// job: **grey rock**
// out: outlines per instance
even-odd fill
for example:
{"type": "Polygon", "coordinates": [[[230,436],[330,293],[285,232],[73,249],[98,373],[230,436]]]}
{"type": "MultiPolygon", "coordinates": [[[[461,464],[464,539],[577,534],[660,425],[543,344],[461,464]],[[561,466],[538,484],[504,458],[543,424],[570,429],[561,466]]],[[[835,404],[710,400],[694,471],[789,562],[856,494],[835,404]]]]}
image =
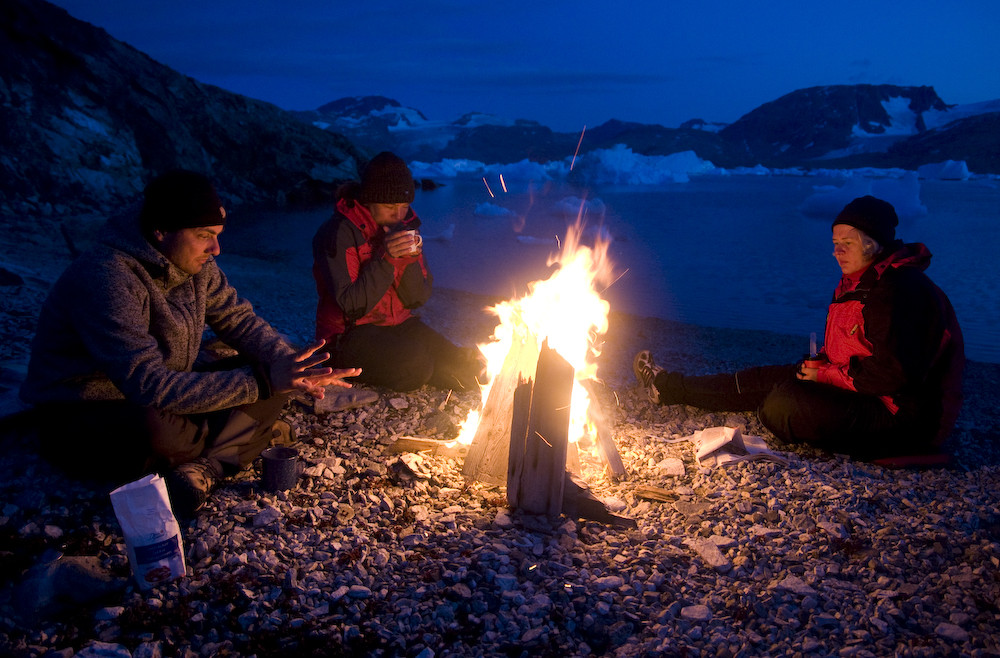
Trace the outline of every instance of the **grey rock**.
{"type": "Polygon", "coordinates": [[[62,556],[52,561],[39,564],[28,570],[17,587],[17,596],[18,605],[14,612],[18,616],[26,620],[35,622],[56,617],[67,610],[92,605],[125,589],[128,579],[115,576],[106,569],[97,557],[83,556],[62,556]]]}

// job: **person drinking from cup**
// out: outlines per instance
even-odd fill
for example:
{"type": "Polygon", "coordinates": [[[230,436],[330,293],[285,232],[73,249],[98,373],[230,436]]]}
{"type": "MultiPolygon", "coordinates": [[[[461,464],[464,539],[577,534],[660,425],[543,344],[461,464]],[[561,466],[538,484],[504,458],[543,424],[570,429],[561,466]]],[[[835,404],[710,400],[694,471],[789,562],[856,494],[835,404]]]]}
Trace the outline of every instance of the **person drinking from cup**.
{"type": "Polygon", "coordinates": [[[333,346],[331,365],[353,364],[363,369],[357,381],[398,391],[414,390],[426,384],[458,390],[475,389],[483,382],[484,364],[477,349],[458,346],[426,324],[413,312],[430,299],[433,279],[424,253],[419,232],[421,221],[411,206],[415,195],[414,179],[404,160],[388,151],[377,154],[363,169],[359,181],[350,181],[338,190],[333,216],[319,227],[313,239],[313,273],[317,289],[316,336],[333,346]]]}
{"type": "Polygon", "coordinates": [[[125,482],[156,471],[164,476],[175,515],[190,516],[203,506],[217,481],[248,466],[274,438],[275,425],[292,391],[323,398],[325,386],[351,387],[343,378],[360,374],[356,367],[337,370],[322,365],[328,358],[321,341],[302,348],[293,346],[253,310],[250,303],[238,296],[215,260],[220,253],[219,238],[229,218],[210,179],[197,172],[176,169],[155,178],[145,187],[142,210],[109,218],[98,245],[75,260],[56,281],[41,309],[21,398],[33,406],[43,455],[81,476],[125,482]],[[204,359],[203,338],[207,326],[225,347],[224,358],[204,359]]]}
{"type": "Polygon", "coordinates": [[[924,274],[932,255],[922,243],[905,244],[894,236],[898,217],[892,204],[869,195],[852,200],[836,217],[832,225],[833,255],[843,273],[828,310],[824,346],[817,358],[791,365],[752,367],[733,374],[686,376],[657,367],[649,350],[636,354],[633,371],[654,404],[687,404],[714,411],[756,411],[762,423],[781,441],[806,443],[831,451],[871,460],[892,458],[896,463],[927,463],[951,432],[962,402],[962,373],[965,361],[962,333],[948,297],[924,274]]]}

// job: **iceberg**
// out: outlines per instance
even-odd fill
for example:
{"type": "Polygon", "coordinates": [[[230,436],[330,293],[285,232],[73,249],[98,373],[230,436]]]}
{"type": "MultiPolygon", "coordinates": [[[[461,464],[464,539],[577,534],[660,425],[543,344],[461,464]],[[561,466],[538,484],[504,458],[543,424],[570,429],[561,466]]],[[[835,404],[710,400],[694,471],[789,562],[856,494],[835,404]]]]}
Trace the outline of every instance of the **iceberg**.
{"type": "Polygon", "coordinates": [[[482,216],[506,216],[514,214],[511,210],[488,202],[484,202],[476,205],[474,212],[475,215],[482,216]]]}
{"type": "Polygon", "coordinates": [[[842,187],[824,186],[816,186],[816,191],[805,199],[800,207],[800,211],[806,216],[825,218],[834,218],[846,204],[856,198],[867,195],[872,195],[889,202],[893,205],[900,219],[917,217],[927,214],[927,209],[919,199],[920,185],[916,172],[907,172],[898,178],[874,179],[859,177],[848,177],[842,187]]]}
{"type": "Polygon", "coordinates": [[[636,154],[628,147],[619,144],[612,148],[592,151],[580,157],[574,171],[578,177],[590,183],[599,184],[630,185],[651,185],[688,182],[690,174],[704,174],[713,172],[716,168],[712,163],[701,159],[692,151],[685,151],[659,156],[647,156],[636,154]]]}
{"type": "Polygon", "coordinates": [[[606,215],[606,206],[602,199],[596,198],[587,200],[574,196],[570,196],[562,199],[555,204],[555,209],[564,214],[572,216],[595,215],[602,218],[606,215]]]}
{"type": "Polygon", "coordinates": [[[967,180],[971,175],[965,161],[947,160],[943,162],[928,164],[918,167],[917,172],[918,177],[922,179],[955,180],[967,180]]]}

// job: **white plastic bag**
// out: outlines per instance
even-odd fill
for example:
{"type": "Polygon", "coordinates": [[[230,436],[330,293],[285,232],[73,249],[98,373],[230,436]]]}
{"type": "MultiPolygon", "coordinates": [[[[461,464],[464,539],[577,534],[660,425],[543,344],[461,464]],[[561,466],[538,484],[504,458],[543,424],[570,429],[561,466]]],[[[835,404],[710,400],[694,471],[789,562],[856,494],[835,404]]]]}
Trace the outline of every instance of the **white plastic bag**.
{"type": "Polygon", "coordinates": [[[110,493],[112,505],[124,535],[130,563],[140,589],[149,589],[157,585],[185,575],[186,569],[179,527],[171,508],[164,480],[158,475],[152,474],[116,489],[110,493]]]}

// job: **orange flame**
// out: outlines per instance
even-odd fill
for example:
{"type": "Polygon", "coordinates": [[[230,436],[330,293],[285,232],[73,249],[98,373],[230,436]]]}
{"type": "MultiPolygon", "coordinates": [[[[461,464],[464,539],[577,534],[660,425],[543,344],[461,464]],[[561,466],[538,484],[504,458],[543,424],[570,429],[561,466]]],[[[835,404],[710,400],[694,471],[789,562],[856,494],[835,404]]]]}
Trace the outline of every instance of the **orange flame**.
{"type": "MultiPolygon", "coordinates": [[[[604,290],[612,282],[613,268],[606,252],[610,242],[599,233],[592,248],[581,243],[584,224],[578,215],[577,223],[569,228],[560,253],[550,255],[547,265],[558,264],[558,268],[548,279],[528,284],[529,293],[521,298],[503,302],[488,309],[501,320],[491,337],[492,342],[478,346],[488,361],[488,383],[482,390],[483,404],[487,400],[491,384],[502,367],[515,337],[529,333],[535,336],[537,346],[545,341],[575,368],[576,376],[571,404],[570,439],[577,440],[592,430],[587,415],[590,400],[580,380],[596,379],[596,359],[599,355],[599,337],[608,331],[609,304],[601,298],[598,290],[604,290]]],[[[479,411],[472,411],[461,426],[457,442],[472,444],[479,422],[479,411]]]]}

